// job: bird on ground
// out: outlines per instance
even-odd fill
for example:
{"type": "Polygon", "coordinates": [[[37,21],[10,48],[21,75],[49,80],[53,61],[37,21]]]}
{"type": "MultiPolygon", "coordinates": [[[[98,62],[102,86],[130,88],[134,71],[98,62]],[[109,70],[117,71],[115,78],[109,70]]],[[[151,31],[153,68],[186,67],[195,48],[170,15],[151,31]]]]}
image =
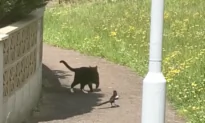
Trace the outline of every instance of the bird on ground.
{"type": "Polygon", "coordinates": [[[110,103],[112,108],[114,106],[114,107],[118,107],[120,106],[116,104],[115,101],[119,99],[119,97],[116,90],[115,91],[114,89],[113,94],[108,101],[106,101],[102,103],[98,104],[98,106],[100,106],[104,104],[110,103]],[[115,105],[113,105],[113,104],[114,104],[115,105]]]}

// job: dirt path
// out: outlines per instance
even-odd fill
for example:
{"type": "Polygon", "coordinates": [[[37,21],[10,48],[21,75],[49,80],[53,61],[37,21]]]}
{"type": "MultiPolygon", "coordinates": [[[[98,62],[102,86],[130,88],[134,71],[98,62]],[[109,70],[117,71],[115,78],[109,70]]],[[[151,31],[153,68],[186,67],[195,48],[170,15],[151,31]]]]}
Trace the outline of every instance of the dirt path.
{"type": "MultiPolygon", "coordinates": [[[[65,50],[44,44],[43,64],[43,75],[44,79],[43,86],[43,97],[39,106],[39,110],[34,112],[32,118],[28,120],[28,123],[140,123],[141,103],[141,88],[142,78],[138,76],[128,68],[114,64],[103,59],[83,55],[77,52],[70,50],[65,50]],[[76,67],[87,66],[92,65],[90,66],[98,65],[100,76],[100,91],[93,93],[85,94],[80,91],[76,89],[74,94],[70,93],[69,86],[73,79],[73,73],[66,69],[65,66],[58,62],[62,59],[68,62],[71,66],[76,67]],[[110,107],[109,103],[99,107],[96,107],[96,104],[100,102],[108,99],[112,93],[113,89],[115,89],[119,92],[120,99],[117,103],[121,106],[118,108],[108,108],[110,107]]],[[[180,118],[176,117],[175,113],[167,105],[167,116],[166,123],[184,123],[180,118]]],[[[79,89],[79,86],[75,87],[79,89]]]]}

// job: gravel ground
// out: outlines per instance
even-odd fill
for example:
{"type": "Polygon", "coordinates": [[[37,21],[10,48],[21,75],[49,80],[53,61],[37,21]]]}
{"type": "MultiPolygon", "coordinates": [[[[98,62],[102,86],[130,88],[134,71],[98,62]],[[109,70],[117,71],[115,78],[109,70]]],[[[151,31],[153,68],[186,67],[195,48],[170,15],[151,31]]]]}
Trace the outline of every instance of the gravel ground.
{"type": "MultiPolygon", "coordinates": [[[[42,98],[39,104],[38,110],[34,111],[32,117],[28,121],[28,123],[112,123],[140,123],[141,116],[141,112],[142,78],[136,75],[137,74],[129,69],[129,68],[112,63],[103,59],[90,56],[86,56],[72,50],[66,50],[54,47],[44,44],[43,64],[43,93],[42,98]],[[74,94],[70,93],[69,87],[73,80],[74,73],[65,68],[66,67],[58,62],[62,59],[66,61],[73,67],[89,66],[93,66],[98,65],[99,75],[100,73],[100,88],[93,93],[84,94],[79,90],[77,85],[74,94]],[[117,108],[110,108],[110,104],[106,104],[98,107],[96,105],[101,102],[107,100],[111,96],[114,89],[118,91],[120,98],[117,103],[121,106],[117,108]]],[[[183,118],[178,117],[167,103],[166,116],[166,123],[184,123],[183,118]]]]}

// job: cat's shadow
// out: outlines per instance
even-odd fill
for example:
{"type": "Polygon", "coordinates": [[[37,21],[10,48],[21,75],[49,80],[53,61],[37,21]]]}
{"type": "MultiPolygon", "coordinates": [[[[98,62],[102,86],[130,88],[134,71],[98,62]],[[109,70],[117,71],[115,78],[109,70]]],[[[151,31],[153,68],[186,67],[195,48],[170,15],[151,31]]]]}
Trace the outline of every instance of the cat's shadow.
{"type": "Polygon", "coordinates": [[[78,115],[82,115],[82,114],[91,112],[101,99],[104,95],[100,93],[100,89],[95,90],[93,91],[95,92],[86,94],[82,92],[82,91],[78,89],[74,89],[75,92],[73,93],[70,92],[69,86],[62,86],[61,82],[58,80],[68,81],[68,80],[71,75],[64,71],[56,70],[50,70],[50,68],[45,65],[43,65],[43,92],[41,100],[39,103],[39,107],[36,108],[39,109],[35,111],[32,116],[28,122],[29,123],[36,123],[40,122],[64,119],[78,115]]]}
{"type": "MultiPolygon", "coordinates": [[[[83,92],[79,89],[75,88],[73,89],[75,93],[76,92],[82,93],[83,92]]],[[[61,86],[68,89],[69,90],[65,90],[68,91],[70,90],[70,85],[63,85],[61,86]]],[[[93,89],[94,94],[96,92],[101,92],[101,89],[99,88],[95,89],[93,89]]],[[[91,94],[93,93],[90,93],[88,87],[87,90],[85,91],[87,91],[91,94]]],[[[77,86],[76,85],[76,87],[77,87],[77,86]]]]}

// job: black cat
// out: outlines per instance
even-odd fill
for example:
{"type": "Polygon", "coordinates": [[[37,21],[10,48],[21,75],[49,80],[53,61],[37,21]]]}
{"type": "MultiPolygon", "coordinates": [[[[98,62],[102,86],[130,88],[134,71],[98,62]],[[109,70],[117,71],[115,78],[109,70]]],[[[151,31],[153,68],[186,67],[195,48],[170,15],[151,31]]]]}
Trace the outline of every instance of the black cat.
{"type": "Polygon", "coordinates": [[[84,90],[85,85],[88,85],[90,89],[90,92],[93,92],[92,84],[94,84],[92,83],[96,84],[96,90],[99,86],[99,74],[97,68],[97,66],[93,67],[87,67],[73,68],[68,65],[64,60],[61,60],[60,63],[63,63],[67,68],[75,73],[74,80],[72,84],[71,85],[71,89],[70,89],[72,93],[74,92],[73,88],[78,84],[80,84],[80,88],[84,93],[88,93],[88,92],[84,90]]]}

